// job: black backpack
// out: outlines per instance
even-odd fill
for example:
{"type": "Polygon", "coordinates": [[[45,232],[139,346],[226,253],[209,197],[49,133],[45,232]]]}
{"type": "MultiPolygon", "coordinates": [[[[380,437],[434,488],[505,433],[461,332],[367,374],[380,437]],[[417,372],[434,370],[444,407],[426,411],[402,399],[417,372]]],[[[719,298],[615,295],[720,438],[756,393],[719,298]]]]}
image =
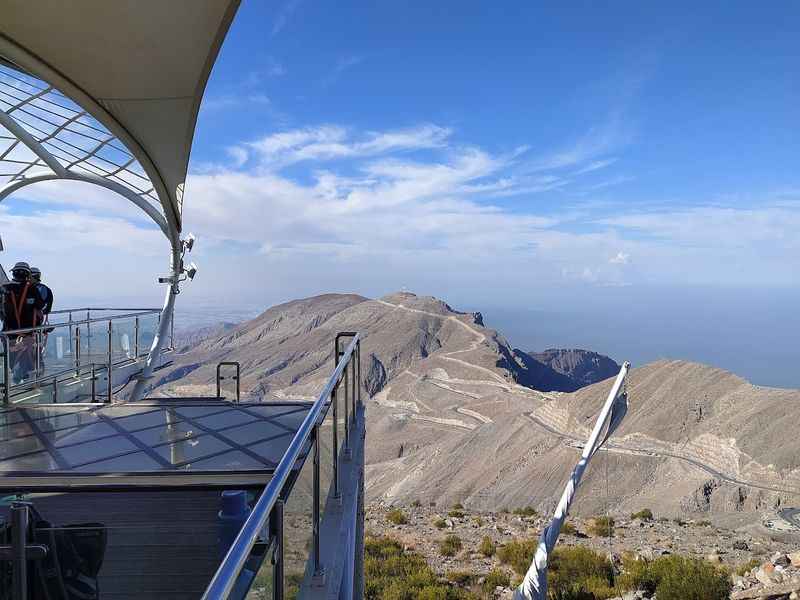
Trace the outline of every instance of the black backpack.
{"type": "MultiPolygon", "coordinates": [[[[101,569],[107,543],[107,531],[103,525],[98,523],[76,524],[55,528],[31,506],[31,521],[29,529],[30,542],[47,546],[48,552],[44,559],[28,562],[28,585],[30,600],[99,600],[98,574],[101,569]]],[[[11,600],[11,563],[0,563],[0,600],[11,600]]],[[[9,525],[5,524],[0,527],[0,544],[10,544],[11,536],[9,525]]]]}

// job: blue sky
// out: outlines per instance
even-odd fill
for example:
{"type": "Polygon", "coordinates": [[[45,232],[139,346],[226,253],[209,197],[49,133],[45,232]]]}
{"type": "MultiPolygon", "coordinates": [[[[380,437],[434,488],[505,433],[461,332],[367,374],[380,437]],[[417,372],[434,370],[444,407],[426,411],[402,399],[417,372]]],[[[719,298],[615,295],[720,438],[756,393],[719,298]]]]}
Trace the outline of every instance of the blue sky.
{"type": "MultiPolygon", "coordinates": [[[[718,339],[729,339],[732,323],[742,341],[756,333],[797,357],[785,333],[800,330],[793,306],[800,289],[800,74],[800,4],[789,2],[761,3],[425,3],[261,2],[244,0],[214,69],[200,114],[186,191],[185,223],[200,238],[195,253],[202,272],[180,301],[258,307],[295,297],[330,291],[354,291],[375,296],[405,287],[470,309],[495,308],[501,314],[540,309],[573,324],[581,314],[597,321],[613,317],[623,297],[665,315],[689,295],[725,308],[718,339]],[[766,322],[751,316],[766,309],[776,318],[766,322]]],[[[95,189],[32,187],[0,213],[4,235],[47,268],[66,297],[83,296],[87,286],[69,275],[70,265],[81,264],[86,277],[102,282],[106,295],[158,301],[160,291],[150,274],[162,269],[163,241],[133,212],[95,189]],[[25,234],[57,221],[46,233],[53,245],[45,251],[25,234]]],[[[630,324],[618,337],[581,337],[570,327],[511,340],[519,345],[546,344],[594,344],[636,360],[668,355],[734,364],[714,349],[713,326],[700,353],[689,310],[681,307],[675,338],[642,350],[618,342],[633,335],[630,324]]],[[[755,375],[761,382],[800,385],[786,373],[794,367],[779,361],[755,375]]],[[[715,320],[701,310],[704,325],[715,320]]]]}

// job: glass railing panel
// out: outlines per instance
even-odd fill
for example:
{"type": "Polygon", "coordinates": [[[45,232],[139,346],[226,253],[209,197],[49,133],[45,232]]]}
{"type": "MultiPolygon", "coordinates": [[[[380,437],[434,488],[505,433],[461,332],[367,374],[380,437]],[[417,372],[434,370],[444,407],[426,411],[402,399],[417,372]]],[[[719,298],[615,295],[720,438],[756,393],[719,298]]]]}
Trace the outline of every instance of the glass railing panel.
{"type": "Polygon", "coordinates": [[[37,335],[40,347],[39,364],[39,377],[44,378],[67,372],[74,368],[75,362],[75,343],[73,327],[66,327],[53,327],[37,335]]]}
{"type": "Polygon", "coordinates": [[[307,562],[312,554],[313,538],[313,450],[306,459],[284,508],[284,600],[293,600],[297,597],[304,575],[307,562]]]}
{"type": "Polygon", "coordinates": [[[320,437],[319,441],[320,483],[320,511],[324,512],[327,499],[332,490],[334,473],[334,466],[335,454],[333,450],[333,441],[332,437],[333,421],[333,413],[332,406],[329,406],[327,414],[319,429],[319,433],[320,437]]]}
{"type": "Polygon", "coordinates": [[[245,600],[271,600],[275,597],[274,590],[274,567],[273,563],[276,546],[274,543],[265,556],[260,568],[256,574],[245,600]]]}
{"type": "Polygon", "coordinates": [[[135,318],[125,318],[110,321],[112,329],[111,342],[111,352],[113,364],[116,364],[136,358],[136,322],[135,318]]]}
{"type": "Polygon", "coordinates": [[[149,352],[158,330],[160,318],[160,314],[157,313],[153,314],[142,315],[138,317],[139,324],[138,345],[138,351],[140,356],[145,355],[149,352]]]}

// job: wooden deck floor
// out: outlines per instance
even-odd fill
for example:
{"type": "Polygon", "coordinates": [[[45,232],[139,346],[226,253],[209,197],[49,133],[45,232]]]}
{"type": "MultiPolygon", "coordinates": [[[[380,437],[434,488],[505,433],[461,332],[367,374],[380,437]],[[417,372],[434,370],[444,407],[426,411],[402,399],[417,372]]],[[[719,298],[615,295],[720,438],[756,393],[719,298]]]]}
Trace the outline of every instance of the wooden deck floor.
{"type": "Polygon", "coordinates": [[[78,523],[101,522],[108,528],[108,544],[100,577],[100,598],[113,600],[152,599],[178,600],[199,599],[219,563],[217,513],[220,507],[220,492],[188,491],[172,492],[79,493],[40,495],[33,496],[32,500],[44,519],[60,526],[78,523]]]}

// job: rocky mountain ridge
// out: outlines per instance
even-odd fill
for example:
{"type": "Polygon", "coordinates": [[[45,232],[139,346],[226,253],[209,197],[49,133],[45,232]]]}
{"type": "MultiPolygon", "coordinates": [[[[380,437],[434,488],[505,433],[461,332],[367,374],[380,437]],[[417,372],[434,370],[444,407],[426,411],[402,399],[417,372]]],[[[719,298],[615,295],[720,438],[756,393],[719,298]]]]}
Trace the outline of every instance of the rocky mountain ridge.
{"type": "MultiPolygon", "coordinates": [[[[532,504],[542,510],[552,509],[610,385],[608,380],[568,393],[551,390],[612,370],[604,358],[589,352],[547,351],[536,357],[513,349],[501,334],[484,326],[479,313],[460,313],[438,300],[399,292],[374,301],[355,295],[326,295],[274,306],[254,320],[202,342],[178,356],[172,368],[161,371],[155,394],[213,395],[215,364],[221,360],[238,360],[242,365],[242,393],[252,399],[315,399],[333,366],[333,339],[338,331],[355,330],[362,332],[362,383],[368,395],[367,495],[375,502],[460,502],[477,510],[532,504]]],[[[736,524],[789,532],[795,527],[777,512],[787,506],[800,506],[800,455],[792,427],[800,413],[800,391],[759,388],[723,370],[682,361],[662,361],[631,370],[629,382],[631,408],[621,428],[589,469],[575,511],[589,515],[609,505],[622,512],[649,506],[666,515],[704,514],[736,524]]]]}

